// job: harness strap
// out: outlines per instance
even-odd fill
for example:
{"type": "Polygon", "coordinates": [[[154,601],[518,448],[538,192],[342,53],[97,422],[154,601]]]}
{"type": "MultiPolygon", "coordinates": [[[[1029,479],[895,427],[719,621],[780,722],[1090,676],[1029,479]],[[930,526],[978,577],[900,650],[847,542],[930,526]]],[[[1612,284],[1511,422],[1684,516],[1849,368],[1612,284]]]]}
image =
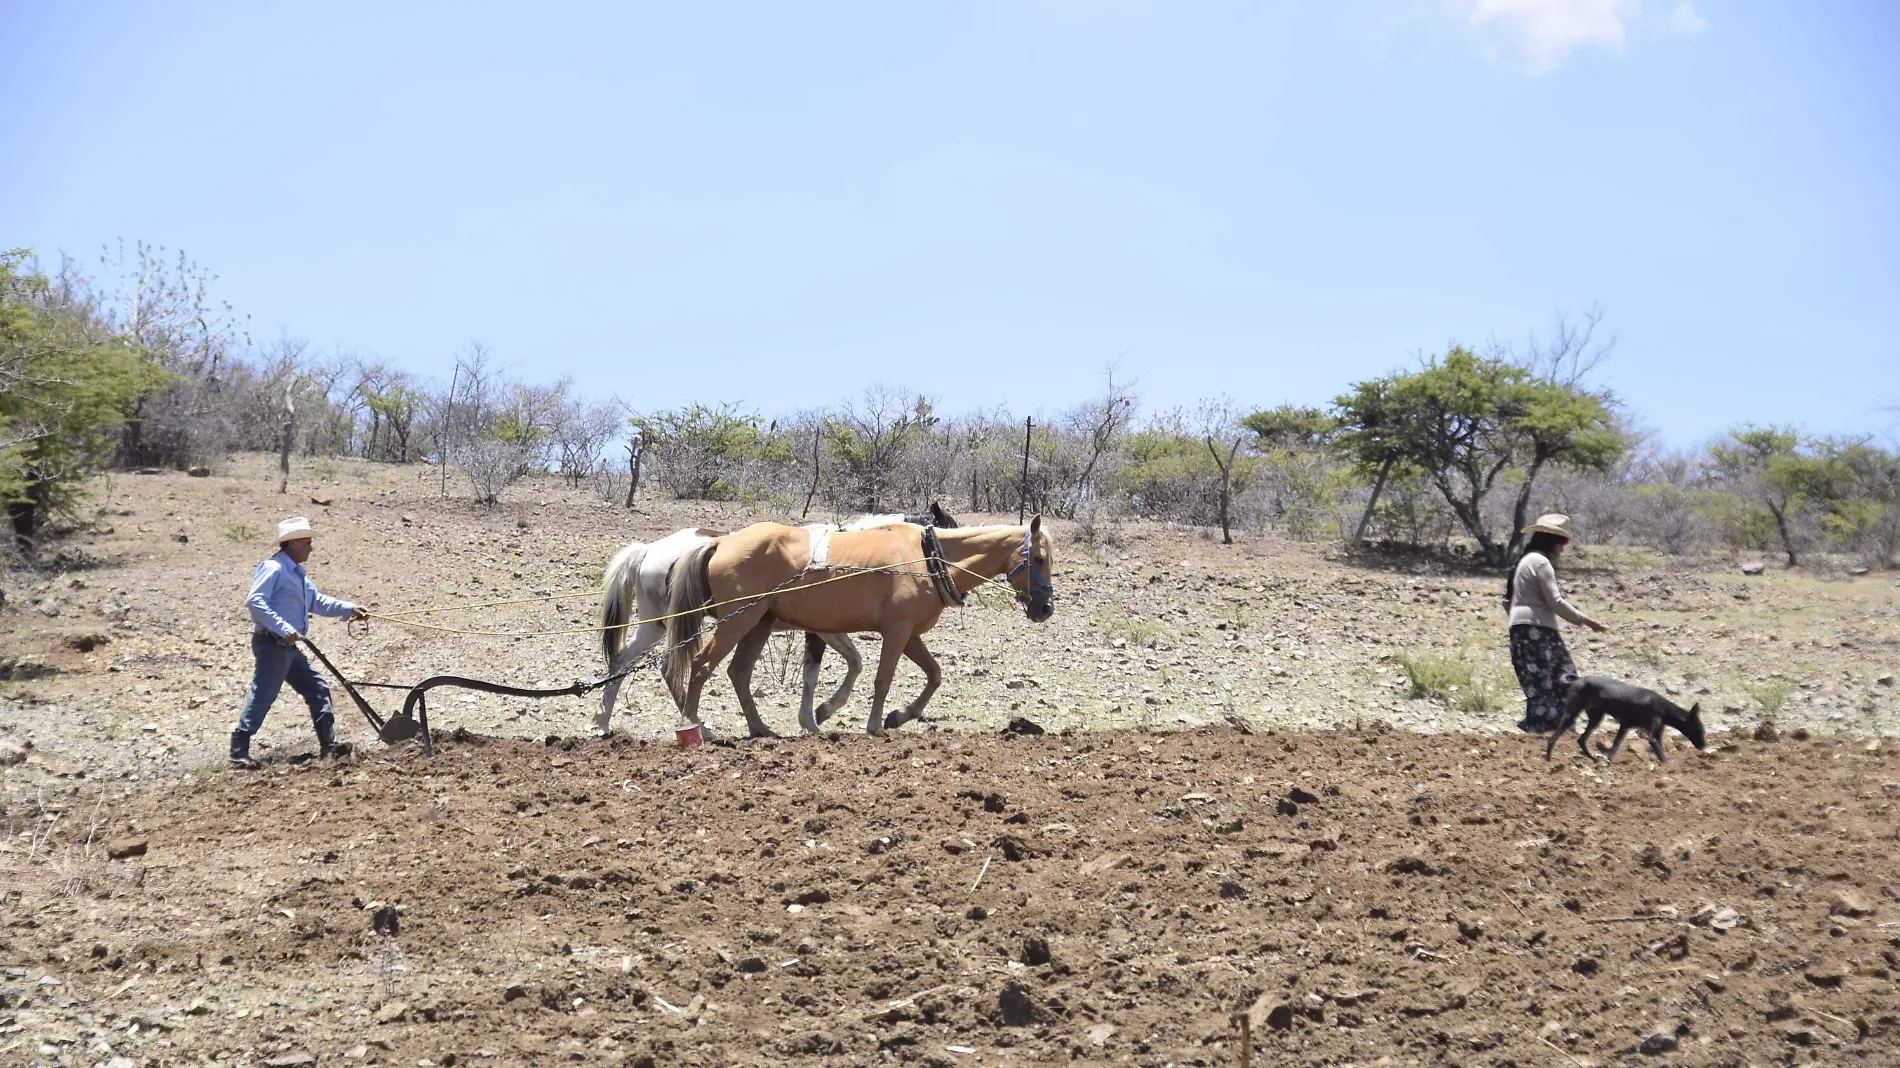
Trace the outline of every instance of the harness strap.
{"type": "Polygon", "coordinates": [[[923,529],[922,539],[928,571],[939,596],[946,605],[960,607],[966,602],[967,595],[959,591],[951,577],[949,565],[945,559],[942,546],[934,525],[926,525],[923,529]]]}
{"type": "Polygon", "coordinates": [[[809,561],[806,570],[826,570],[829,565],[829,548],[831,535],[835,528],[825,524],[812,524],[804,528],[809,532],[810,540],[809,561]]]}

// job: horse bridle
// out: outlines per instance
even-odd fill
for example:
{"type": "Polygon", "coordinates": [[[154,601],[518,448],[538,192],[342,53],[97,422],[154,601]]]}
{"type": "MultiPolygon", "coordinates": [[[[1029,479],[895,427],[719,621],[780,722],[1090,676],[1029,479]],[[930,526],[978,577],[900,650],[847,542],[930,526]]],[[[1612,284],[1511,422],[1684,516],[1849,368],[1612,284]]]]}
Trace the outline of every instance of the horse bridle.
{"type": "Polygon", "coordinates": [[[1033,559],[1031,529],[1026,528],[1023,544],[1019,552],[1021,561],[1007,573],[1006,578],[1012,580],[1020,573],[1027,572],[1027,589],[1017,593],[1018,602],[1025,602],[1038,595],[1054,598],[1055,590],[1053,585],[1046,576],[1038,571],[1033,559]]]}

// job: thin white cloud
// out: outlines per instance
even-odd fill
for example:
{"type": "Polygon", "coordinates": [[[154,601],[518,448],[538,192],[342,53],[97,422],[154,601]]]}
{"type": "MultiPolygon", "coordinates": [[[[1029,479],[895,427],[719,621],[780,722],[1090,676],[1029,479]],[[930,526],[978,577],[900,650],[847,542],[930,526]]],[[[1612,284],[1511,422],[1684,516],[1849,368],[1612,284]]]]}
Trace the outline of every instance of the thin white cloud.
{"type": "MultiPolygon", "coordinates": [[[[1643,18],[1642,0],[1459,0],[1470,26],[1488,35],[1501,55],[1536,76],[1558,69],[1576,50],[1592,46],[1619,52],[1633,27],[1643,18]]],[[[1670,31],[1686,34],[1698,33],[1708,25],[1690,0],[1679,0],[1669,14],[1657,21],[1670,31]]]]}
{"type": "Polygon", "coordinates": [[[1697,34],[1707,27],[1707,21],[1695,8],[1689,0],[1681,0],[1663,22],[1672,31],[1687,34],[1697,34]]]}
{"type": "Polygon", "coordinates": [[[1620,50],[1626,34],[1626,21],[1637,13],[1639,0],[1474,0],[1469,17],[1472,26],[1502,31],[1513,50],[1531,74],[1541,74],[1557,68],[1579,47],[1590,45],[1620,50]]]}

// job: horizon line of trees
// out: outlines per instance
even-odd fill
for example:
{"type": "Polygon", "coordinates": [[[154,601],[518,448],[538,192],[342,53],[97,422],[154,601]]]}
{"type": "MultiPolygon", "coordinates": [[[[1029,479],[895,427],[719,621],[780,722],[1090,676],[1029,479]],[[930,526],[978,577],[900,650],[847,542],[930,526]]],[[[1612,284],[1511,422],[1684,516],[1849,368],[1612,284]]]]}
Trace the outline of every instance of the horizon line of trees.
{"type": "Polygon", "coordinates": [[[1491,566],[1506,563],[1520,548],[1517,532],[1539,511],[1566,511],[1590,541],[1642,544],[1673,555],[1717,547],[1774,551],[1795,567],[1807,553],[1850,553],[1872,568],[1892,567],[1900,550],[1900,449],[1869,436],[1810,436],[1792,427],[1742,425],[1698,450],[1666,451],[1635,425],[1621,399],[1593,379],[1612,348],[1596,309],[1522,345],[1451,346],[1386,375],[1350,384],[1328,407],[1249,407],[1219,396],[1190,407],[1144,412],[1138,387],[1107,368],[1098,394],[1050,417],[1025,417],[1006,406],[949,415],[923,394],[877,384],[826,408],[768,415],[732,402],[647,410],[579,394],[570,379],[535,385],[510,377],[478,342],[459,354],[449,383],[428,382],[394,365],[344,352],[321,354],[289,336],[257,344],[242,318],[210,295],[211,275],[184,257],[139,243],[101,256],[101,281],[65,258],[48,274],[24,250],[0,254],[0,487],[17,556],[31,561],[47,519],[74,515],[92,475],[116,467],[202,467],[239,451],[276,452],[285,490],[292,458],[351,456],[379,462],[440,464],[445,495],[452,471],[474,501],[492,507],[515,480],[545,472],[628,508],[640,493],[769,504],[789,512],[899,511],[936,499],[977,512],[1039,511],[1079,521],[1085,537],[1114,537],[1117,520],[1132,515],[1242,533],[1276,529],[1297,538],[1395,542],[1440,550],[1458,540],[1491,566]]]}

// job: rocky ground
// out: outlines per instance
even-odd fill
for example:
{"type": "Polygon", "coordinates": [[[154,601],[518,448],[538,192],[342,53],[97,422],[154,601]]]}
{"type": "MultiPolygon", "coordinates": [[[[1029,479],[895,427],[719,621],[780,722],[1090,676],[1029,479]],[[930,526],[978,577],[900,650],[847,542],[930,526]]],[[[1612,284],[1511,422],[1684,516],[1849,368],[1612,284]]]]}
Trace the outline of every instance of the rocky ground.
{"type": "MultiPolygon", "coordinates": [[[[521,487],[493,513],[439,494],[438,471],[336,462],[305,472],[286,497],[260,458],[208,477],[118,476],[91,524],[58,542],[61,568],[9,578],[0,626],[0,775],[5,781],[0,1063],[475,1063],[1010,1063],[1051,1059],[1163,1065],[1240,1063],[1238,1011],[1264,1064],[1894,1063],[1892,794],[1900,599],[1889,575],[1741,574],[1742,559],[1677,564],[1604,549],[1566,561],[1566,591],[1614,627],[1608,636],[1571,636],[1578,664],[1700,701],[1719,743],[1702,756],[1673,739],[1669,765],[1629,748],[1608,771],[1521,737],[1493,577],[1413,558],[1336,559],[1321,547],[1127,524],[1089,538],[1059,523],[1058,615],[1038,627],[1002,598],[950,615],[930,640],[947,669],[932,719],[880,742],[858,735],[868,684],[825,739],[673,748],[671,704],[651,675],[627,687],[614,742],[585,739],[592,703],[438,693],[431,712],[448,740],[436,760],[378,746],[347,708],[338,719],[363,747],[356,762],[315,768],[286,759],[312,747],[300,707],[281,702],[259,744],[271,767],[241,776],[217,763],[247,677],[242,591],[280,513],[310,513],[323,535],[310,566],[322,587],[382,611],[573,593],[573,598],[425,617],[466,635],[377,624],[360,641],[323,622],[315,637],[354,678],[400,681],[451,671],[526,685],[561,685],[599,670],[591,625],[599,565],[622,543],[691,524],[734,526],[769,512],[646,502],[633,514],[551,483],[521,487]],[[1475,671],[1457,690],[1416,698],[1401,655],[1475,671]],[[1018,716],[1050,734],[1000,734],[1018,716]]],[[[759,682],[768,720],[792,731],[796,678],[788,641],[774,646],[759,682]]],[[[709,686],[709,720],[738,730],[737,702],[709,686]]]]}

